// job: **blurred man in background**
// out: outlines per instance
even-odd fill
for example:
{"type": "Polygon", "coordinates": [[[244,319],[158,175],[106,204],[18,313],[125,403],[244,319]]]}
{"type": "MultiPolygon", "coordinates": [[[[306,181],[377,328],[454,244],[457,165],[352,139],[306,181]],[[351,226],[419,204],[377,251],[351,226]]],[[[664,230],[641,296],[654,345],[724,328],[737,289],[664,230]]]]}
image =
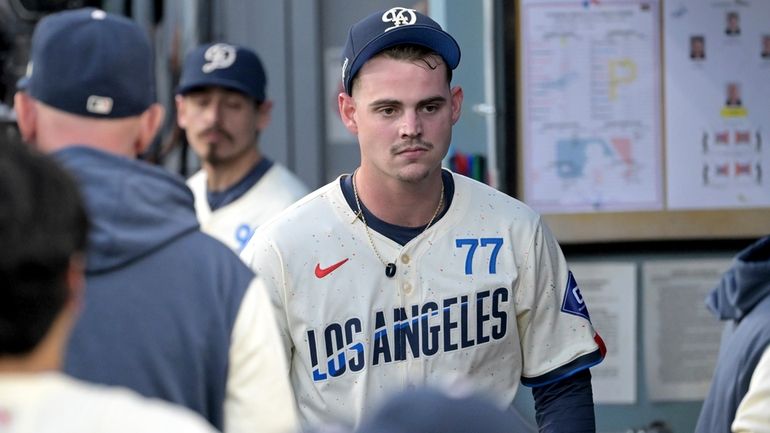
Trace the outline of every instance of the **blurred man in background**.
{"type": "Polygon", "coordinates": [[[270,124],[272,103],[265,95],[266,77],[264,69],[257,55],[247,48],[223,43],[200,45],[186,56],[176,98],[178,125],[185,130],[188,142],[201,161],[203,168],[189,179],[188,185],[194,193],[196,212],[203,231],[217,238],[239,253],[257,227],[306,194],[308,190],[300,180],[284,166],[265,157],[259,147],[260,133],[270,124]]]}

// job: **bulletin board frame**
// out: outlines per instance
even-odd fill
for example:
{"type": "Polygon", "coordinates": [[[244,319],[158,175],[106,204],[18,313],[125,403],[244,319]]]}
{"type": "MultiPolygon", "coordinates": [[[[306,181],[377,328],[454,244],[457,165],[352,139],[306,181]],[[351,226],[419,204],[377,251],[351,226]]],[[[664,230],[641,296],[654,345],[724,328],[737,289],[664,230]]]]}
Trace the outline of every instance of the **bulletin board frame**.
{"type": "MultiPolygon", "coordinates": [[[[561,243],[572,244],[649,241],[754,239],[770,233],[770,206],[749,207],[711,208],[675,209],[668,206],[668,175],[670,168],[666,167],[666,146],[672,146],[663,133],[661,144],[664,151],[660,161],[663,165],[662,182],[663,203],[660,209],[620,211],[576,211],[562,212],[551,210],[540,212],[561,243]]],[[[507,83],[505,99],[506,107],[516,107],[505,111],[505,134],[507,138],[509,151],[505,153],[505,187],[509,193],[528,202],[524,192],[528,182],[533,182],[526,175],[527,169],[523,155],[525,120],[523,115],[525,87],[532,84],[522,79],[522,62],[523,38],[521,34],[521,1],[503,3],[503,38],[503,68],[507,83]]],[[[670,78],[663,55],[664,47],[663,22],[664,0],[656,0],[659,7],[661,56],[660,67],[661,93],[660,130],[666,131],[665,81],[670,78]]],[[[770,130],[770,124],[764,126],[770,130]]]]}

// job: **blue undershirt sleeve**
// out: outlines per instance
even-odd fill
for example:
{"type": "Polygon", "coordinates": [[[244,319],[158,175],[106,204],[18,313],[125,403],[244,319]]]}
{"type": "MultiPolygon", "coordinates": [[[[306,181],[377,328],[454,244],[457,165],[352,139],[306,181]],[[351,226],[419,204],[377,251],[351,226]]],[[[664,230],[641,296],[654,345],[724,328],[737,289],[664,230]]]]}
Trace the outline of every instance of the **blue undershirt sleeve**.
{"type": "Polygon", "coordinates": [[[565,378],[549,384],[531,388],[535,401],[536,419],[540,433],[594,433],[596,430],[593,398],[590,372],[587,368],[565,378]]]}

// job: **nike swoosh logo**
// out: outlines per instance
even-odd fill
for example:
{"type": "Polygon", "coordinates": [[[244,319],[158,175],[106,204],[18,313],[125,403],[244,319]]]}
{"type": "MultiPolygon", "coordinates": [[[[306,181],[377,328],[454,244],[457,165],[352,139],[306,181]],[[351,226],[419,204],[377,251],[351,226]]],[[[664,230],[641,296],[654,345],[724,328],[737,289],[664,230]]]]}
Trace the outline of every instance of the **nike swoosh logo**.
{"type": "Polygon", "coordinates": [[[321,268],[319,262],[315,268],[315,275],[318,279],[323,278],[344,264],[350,259],[346,258],[326,268],[321,268]]]}

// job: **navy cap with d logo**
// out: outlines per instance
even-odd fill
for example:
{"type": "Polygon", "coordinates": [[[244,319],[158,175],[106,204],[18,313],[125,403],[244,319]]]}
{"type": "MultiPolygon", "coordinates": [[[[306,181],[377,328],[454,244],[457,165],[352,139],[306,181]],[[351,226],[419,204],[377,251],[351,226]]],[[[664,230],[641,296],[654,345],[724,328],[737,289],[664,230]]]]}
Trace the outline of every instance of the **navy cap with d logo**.
{"type": "Polygon", "coordinates": [[[179,84],[176,92],[181,95],[198,88],[213,86],[228,88],[245,94],[258,102],[264,101],[266,97],[265,89],[266,83],[266,75],[262,63],[254,52],[244,47],[223,43],[213,43],[197,47],[186,55],[179,84]]]}
{"type": "Polygon", "coordinates": [[[402,44],[412,44],[424,46],[436,52],[442,57],[448,68],[455,69],[459,63],[461,54],[459,46],[454,38],[443,30],[440,25],[427,16],[412,9],[401,7],[395,7],[388,10],[377,12],[363,19],[351,27],[343,53],[342,80],[346,93],[351,94],[351,83],[353,78],[363,65],[376,54],[390,47],[402,44]]]}
{"type": "Polygon", "coordinates": [[[155,85],[152,50],[147,35],[136,23],[125,17],[108,13],[95,8],[83,8],[48,15],[37,24],[32,38],[31,56],[26,75],[18,83],[19,88],[44,104],[72,114],[101,118],[119,118],[139,115],[155,102],[155,85]]]}

